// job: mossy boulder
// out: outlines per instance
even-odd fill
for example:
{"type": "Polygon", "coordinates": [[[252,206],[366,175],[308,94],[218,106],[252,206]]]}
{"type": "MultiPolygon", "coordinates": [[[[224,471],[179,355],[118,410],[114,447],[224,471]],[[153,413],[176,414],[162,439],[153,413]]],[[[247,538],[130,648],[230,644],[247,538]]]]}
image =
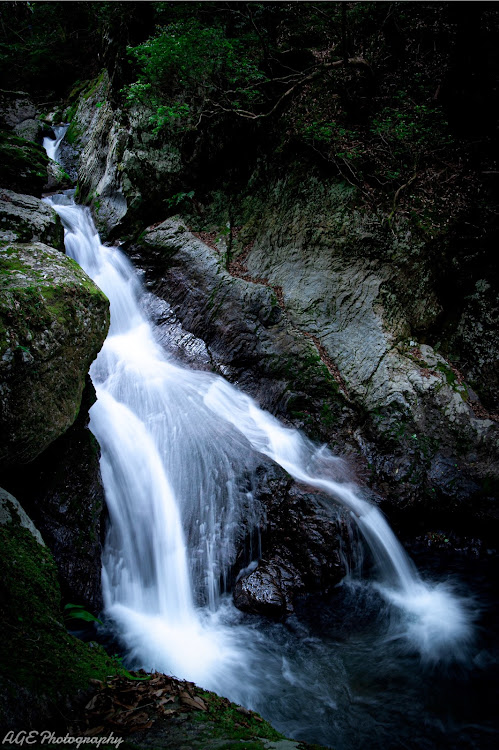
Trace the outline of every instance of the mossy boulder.
{"type": "Polygon", "coordinates": [[[41,200],[30,195],[22,195],[6,189],[0,189],[0,239],[9,242],[19,242],[23,243],[33,241],[42,242],[63,251],[64,247],[64,233],[62,225],[55,211],[46,203],[41,200]]]}
{"type": "Polygon", "coordinates": [[[101,548],[104,520],[104,492],[100,471],[100,452],[99,445],[88,427],[89,417],[88,411],[95,401],[95,391],[88,377],[78,417],[73,425],[34,460],[29,465],[29,471],[20,471],[17,466],[0,474],[0,483],[17,497],[42,534],[53,555],[57,565],[62,596],[66,602],[79,602],[90,611],[97,612],[102,609],[101,574],[101,548]]]}
{"type": "Polygon", "coordinates": [[[2,548],[0,596],[0,726],[4,729],[26,729],[42,725],[44,729],[61,720],[61,716],[81,691],[87,689],[91,678],[102,679],[120,669],[119,665],[107,656],[101,647],[94,643],[83,643],[68,633],[63,623],[63,616],[55,562],[40,535],[15,498],[0,488],[0,541],[2,548]]]}
{"type": "Polygon", "coordinates": [[[107,299],[75,262],[58,251],[42,243],[4,245],[0,252],[0,390],[0,467],[29,463],[74,422],[78,414],[88,368],[102,346],[109,326],[109,304],[107,299]]]}
{"type": "Polygon", "coordinates": [[[37,144],[19,137],[10,132],[0,130],[0,186],[11,189],[19,193],[40,196],[47,181],[47,167],[49,163],[49,159],[42,147],[37,144]]]}

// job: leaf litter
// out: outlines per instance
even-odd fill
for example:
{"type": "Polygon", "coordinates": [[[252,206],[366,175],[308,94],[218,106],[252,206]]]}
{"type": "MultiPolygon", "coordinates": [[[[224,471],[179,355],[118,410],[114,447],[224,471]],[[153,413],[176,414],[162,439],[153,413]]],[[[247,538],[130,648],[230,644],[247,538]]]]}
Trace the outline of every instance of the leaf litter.
{"type": "Polygon", "coordinates": [[[206,712],[208,708],[207,704],[196,692],[197,688],[193,683],[182,681],[160,673],[152,673],[149,680],[147,674],[141,670],[134,679],[123,675],[116,676],[105,681],[93,680],[91,682],[96,691],[85,707],[85,720],[86,728],[83,735],[92,736],[108,729],[113,729],[126,733],[138,732],[148,729],[161,717],[178,715],[193,710],[206,712]],[[142,679],[137,682],[137,676],[142,679]]]}

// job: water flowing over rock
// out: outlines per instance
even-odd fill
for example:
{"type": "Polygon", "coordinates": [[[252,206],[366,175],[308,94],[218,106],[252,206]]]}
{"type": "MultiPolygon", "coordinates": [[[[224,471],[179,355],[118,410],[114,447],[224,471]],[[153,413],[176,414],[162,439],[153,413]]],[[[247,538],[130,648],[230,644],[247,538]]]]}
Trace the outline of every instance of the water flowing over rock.
{"type": "MultiPolygon", "coordinates": [[[[299,412],[320,413],[324,438],[348,445],[359,439],[362,450],[376,470],[384,492],[391,496],[390,483],[394,483],[393,501],[397,503],[402,492],[414,503],[421,490],[413,482],[414,476],[448,508],[469,508],[472,501],[476,515],[495,513],[487,497],[487,482],[498,474],[494,456],[498,451],[499,430],[495,422],[473,410],[473,393],[439,353],[409,337],[415,318],[438,314],[418,307],[417,301],[397,302],[385,291],[398,282],[380,256],[383,238],[371,235],[372,258],[366,262],[361,253],[367,240],[361,219],[354,219],[350,237],[336,237],[324,227],[312,253],[308,244],[304,218],[283,217],[276,208],[258,227],[263,234],[247,255],[248,275],[237,279],[227,269],[224,255],[188,232],[181,221],[171,219],[148,229],[128,253],[145,271],[149,288],[169,302],[185,328],[204,339],[219,370],[261,401],[263,406],[295,418],[299,412]],[[362,409],[373,415],[370,426],[361,438],[362,409]],[[447,462],[445,486],[439,479],[438,464],[447,462]],[[451,502],[452,486],[459,487],[459,503],[451,502]],[[281,236],[282,227],[295,227],[296,235],[281,236]],[[337,366],[332,375],[327,366],[331,361],[337,366]]],[[[333,228],[349,222],[347,208],[340,194],[333,228]]]]}
{"type": "Polygon", "coordinates": [[[471,511],[479,518],[496,517],[493,500],[498,484],[499,429],[494,411],[497,350],[494,322],[498,303],[485,281],[468,301],[455,304],[462,318],[446,348],[467,351],[464,374],[430,342],[437,343],[446,298],[442,290],[442,267],[449,252],[442,237],[440,250],[435,250],[435,241],[417,232],[403,216],[387,221],[383,212],[362,205],[358,191],[341,180],[327,181],[296,163],[286,178],[277,168],[258,166],[238,195],[216,190],[200,202],[194,201],[190,214],[180,220],[157,221],[170,208],[166,196],[195,179],[202,150],[207,164],[216,163],[216,146],[208,139],[201,150],[202,134],[187,142],[183,133],[152,134],[146,107],[135,104],[124,115],[107,101],[96,108],[95,97],[109,96],[107,80],[103,75],[83,98],[75,121],[90,127],[80,139],[85,148],[80,169],[82,196],[93,205],[98,225],[106,232],[138,232],[149,214],[156,222],[128,250],[135,263],[145,269],[148,288],[167,301],[186,330],[203,339],[219,372],[316,437],[361,454],[364,473],[371,471],[373,486],[395,506],[430,507],[463,515],[471,511]],[[190,226],[214,227],[229,233],[216,251],[181,230],[190,226]],[[435,481],[441,461],[448,461],[446,487],[435,481]],[[471,378],[493,409],[490,415],[470,385],[471,378]],[[332,382],[329,391],[318,384],[320,366],[332,382]],[[451,502],[449,487],[460,486],[459,501],[451,502]],[[318,367],[309,366],[314,357],[318,367]]]}
{"type": "MultiPolygon", "coordinates": [[[[102,247],[87,214],[63,196],[52,200],[67,229],[66,248],[91,272],[110,296],[113,314],[109,336],[91,371],[98,399],[91,411],[91,426],[102,448],[102,472],[111,521],[104,554],[103,587],[106,611],[137,664],[180,673],[236,697],[242,702],[257,706],[257,679],[241,685],[240,669],[260,675],[272,647],[268,641],[262,649],[245,628],[233,630],[226,625],[235,615],[222,597],[221,580],[235,557],[244,522],[250,533],[262,522],[254,476],[262,456],[274,462],[301,484],[326,495],[325,507],[334,499],[356,522],[376,560],[380,577],[379,590],[384,599],[417,623],[406,634],[425,659],[434,660],[457,654],[470,637],[469,621],[458,600],[448,592],[423,582],[379,511],[363,499],[344,471],[344,462],[294,430],[284,427],[250,398],[216,375],[179,368],[159,347],[141,304],[143,293],[130,264],[117,249],[102,247]],[[242,648],[234,640],[239,632],[250,642],[242,648]],[[453,613],[451,626],[445,613],[448,607],[453,613]]],[[[307,533],[299,506],[307,497],[296,500],[295,512],[269,508],[270,539],[274,533],[274,547],[256,570],[251,562],[237,578],[235,593],[243,608],[280,617],[292,611],[294,594],[301,589],[302,573],[320,577],[330,560],[319,552],[338,519],[327,513],[322,526],[310,511],[312,534],[307,533]],[[304,536],[316,537],[305,554],[305,566],[292,530],[293,522],[302,525],[304,536]],[[279,515],[285,516],[288,527],[276,534],[279,515]]],[[[336,574],[340,576],[341,561],[336,550],[336,574]]],[[[271,692],[279,685],[274,679],[271,692]]]]}
{"type": "Polygon", "coordinates": [[[145,270],[148,287],[153,293],[167,300],[184,327],[205,341],[217,370],[259,400],[262,407],[285,414],[297,410],[316,399],[318,410],[327,398],[329,418],[339,426],[355,419],[347,401],[335,380],[322,362],[315,346],[292,325],[281,309],[275,292],[271,287],[236,278],[227,271],[224,256],[188,231],[181,221],[170,219],[146,231],[141,241],[128,249],[132,259],[145,270]]]}

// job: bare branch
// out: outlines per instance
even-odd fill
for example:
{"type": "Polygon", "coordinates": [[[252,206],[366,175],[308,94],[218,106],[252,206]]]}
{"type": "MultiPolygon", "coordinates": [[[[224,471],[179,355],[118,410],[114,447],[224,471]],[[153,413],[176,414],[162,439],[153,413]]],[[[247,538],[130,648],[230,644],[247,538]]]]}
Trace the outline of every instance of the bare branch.
{"type": "MultiPolygon", "coordinates": [[[[213,102],[213,104],[218,107],[223,111],[230,112],[244,118],[255,120],[266,118],[272,115],[289,96],[298,88],[318,77],[331,69],[343,67],[345,63],[343,60],[338,60],[331,63],[325,63],[308,75],[303,77],[292,86],[285,92],[281,96],[274,105],[268,112],[257,114],[240,109],[232,109],[223,107],[213,102]]],[[[347,65],[354,67],[366,67],[370,69],[369,63],[363,58],[356,57],[347,59],[347,65]]]]}

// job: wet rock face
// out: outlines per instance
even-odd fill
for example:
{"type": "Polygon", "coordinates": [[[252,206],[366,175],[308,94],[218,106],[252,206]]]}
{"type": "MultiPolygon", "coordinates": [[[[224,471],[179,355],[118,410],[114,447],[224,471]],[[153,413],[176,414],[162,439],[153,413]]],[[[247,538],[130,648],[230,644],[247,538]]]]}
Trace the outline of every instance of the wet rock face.
{"type": "Polygon", "coordinates": [[[274,290],[262,283],[256,284],[234,276],[227,271],[224,256],[189,232],[179,221],[168,220],[145,231],[141,244],[135,244],[127,251],[137,267],[144,268],[146,287],[160,298],[166,300],[175,316],[185,329],[204,341],[214,369],[257,399],[262,407],[289,418],[294,410],[297,421],[308,416],[305,411],[318,415],[324,409],[325,419],[317,418],[314,424],[319,435],[333,423],[338,433],[344,427],[342,434],[343,450],[348,443],[348,433],[357,419],[339,386],[324,365],[313,342],[299,333],[282,312],[274,290]]]}
{"type": "Polygon", "coordinates": [[[239,580],[235,585],[233,592],[234,605],[241,610],[251,613],[279,619],[293,612],[293,596],[304,587],[298,572],[294,567],[278,556],[274,556],[269,560],[262,559],[257,569],[249,575],[239,580]]]}
{"type": "MultiPolygon", "coordinates": [[[[372,238],[368,244],[372,257],[360,261],[361,248],[366,241],[357,225],[357,238],[322,239],[312,252],[301,235],[283,242],[281,224],[250,252],[247,263],[255,279],[267,278],[282,290],[282,301],[277,300],[274,287],[235,277],[227,271],[224,256],[187,231],[180,221],[171,219],[146,230],[141,241],[128,249],[133,261],[145,270],[146,286],[168,302],[183,327],[205,341],[214,368],[258,400],[261,406],[305,429],[316,439],[327,440],[336,452],[352,454],[360,449],[370,464],[376,488],[398,505],[403,497],[411,505],[423,502],[461,513],[469,506],[477,516],[493,507],[486,497],[498,478],[499,429],[495,422],[474,412],[472,392],[443,357],[431,348],[408,337],[415,320],[433,319],[438,309],[422,311],[416,302],[410,304],[393,293],[387,296],[390,280],[388,268],[380,256],[381,248],[372,238]],[[326,367],[327,358],[335,364],[350,394],[345,395],[326,367]],[[450,465],[444,487],[433,468],[445,459],[450,465]],[[450,491],[453,486],[460,487],[458,503],[453,501],[450,491]]],[[[282,226],[299,230],[301,220],[289,218],[282,226]]],[[[346,206],[337,209],[346,222],[346,206]]]]}
{"type": "Polygon", "coordinates": [[[315,592],[328,593],[346,574],[345,560],[350,556],[351,532],[351,518],[331,498],[297,484],[279,467],[269,462],[261,466],[257,473],[258,479],[255,494],[263,509],[264,518],[261,529],[262,553],[255,570],[255,563],[244,567],[242,551],[233,571],[234,582],[233,591],[234,604],[241,610],[280,620],[293,612],[295,596],[299,594],[315,592]]]}
{"type": "Polygon", "coordinates": [[[30,195],[20,195],[10,190],[0,189],[0,240],[23,243],[32,241],[44,243],[64,252],[64,233],[62,225],[56,213],[48,204],[30,195]]]}
{"type": "MultiPolygon", "coordinates": [[[[296,327],[317,338],[339,371],[355,404],[370,418],[359,438],[360,445],[382,482],[382,487],[397,503],[402,496],[412,503],[420,502],[423,493],[448,509],[468,505],[473,512],[490,504],[485,496],[494,482],[498,487],[499,428],[484,409],[476,409],[474,394],[453,365],[418,337],[437,326],[441,311],[432,252],[401,218],[389,232],[381,216],[356,206],[354,191],[347,186],[306,177],[298,190],[291,177],[274,183],[260,202],[258,220],[255,212],[241,234],[255,238],[246,260],[249,273],[281,287],[286,314],[296,327]],[[435,467],[447,461],[455,475],[447,468],[445,481],[437,479],[441,473],[435,467]],[[449,490],[453,485],[459,488],[453,504],[449,490]]],[[[483,326],[483,343],[473,345],[481,359],[474,371],[491,366],[497,357],[494,318],[497,305],[489,290],[481,289],[469,303],[459,331],[472,344],[470,319],[483,326]],[[490,304],[483,304],[488,291],[490,304]]]]}
{"type": "Polygon", "coordinates": [[[106,336],[109,324],[108,300],[76,263],[58,251],[42,243],[7,244],[0,253],[0,433],[0,467],[26,463],[32,460],[73,423],[78,413],[86,375],[106,336]]]}

